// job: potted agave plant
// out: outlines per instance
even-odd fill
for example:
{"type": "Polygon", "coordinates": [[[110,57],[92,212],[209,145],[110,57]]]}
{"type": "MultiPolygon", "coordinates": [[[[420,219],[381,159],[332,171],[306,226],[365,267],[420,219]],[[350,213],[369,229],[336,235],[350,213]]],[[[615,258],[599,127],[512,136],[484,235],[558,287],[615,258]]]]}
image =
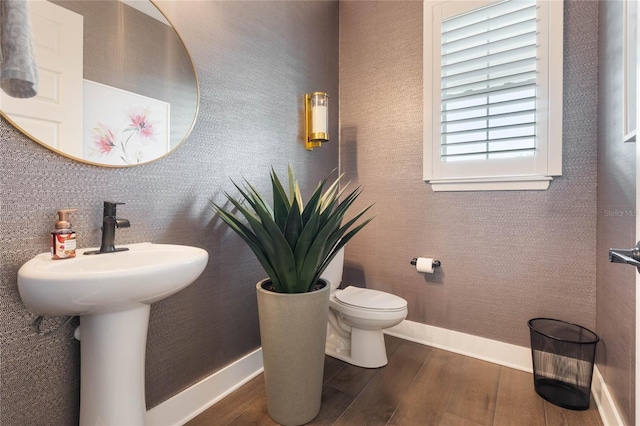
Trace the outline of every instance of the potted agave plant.
{"type": "Polygon", "coordinates": [[[316,417],[320,409],[324,364],[324,356],[330,292],[330,284],[319,277],[340,249],[372,219],[370,217],[355,225],[371,206],[367,207],[343,224],[343,218],[361,192],[360,187],[347,194],[339,188],[340,176],[332,183],[328,185],[328,177],[321,181],[305,205],[302,200],[298,183],[290,166],[287,192],[273,169],[271,173],[273,204],[269,204],[248,181],[243,186],[233,183],[241,195],[237,199],[224,193],[236,212],[212,203],[219,217],[247,243],[263,267],[268,277],[256,284],[268,412],[273,421],[285,425],[302,425],[316,417]]]}

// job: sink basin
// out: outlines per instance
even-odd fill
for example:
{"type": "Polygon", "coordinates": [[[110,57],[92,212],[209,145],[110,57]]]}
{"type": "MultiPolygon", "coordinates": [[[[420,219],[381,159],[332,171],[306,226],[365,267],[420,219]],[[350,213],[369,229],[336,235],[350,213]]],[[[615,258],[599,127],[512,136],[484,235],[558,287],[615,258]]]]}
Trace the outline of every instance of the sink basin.
{"type": "Polygon", "coordinates": [[[80,316],[81,368],[80,426],[98,425],[105,426],[143,426],[146,411],[144,383],[146,339],[151,303],[164,299],[191,284],[203,271],[209,259],[206,250],[189,246],[141,243],[125,246],[130,250],[98,255],[82,255],[87,249],[79,249],[75,258],[53,261],[48,253],[39,254],[24,264],[18,272],[18,285],[20,296],[27,307],[35,313],[48,316],[63,315],[80,316]]]}
{"type": "Polygon", "coordinates": [[[130,305],[141,304],[150,304],[170,296],[192,283],[202,272],[208,261],[208,253],[202,249],[188,246],[144,243],[128,245],[129,251],[87,256],[82,254],[92,249],[79,249],[75,258],[60,260],[52,260],[49,253],[42,253],[24,264],[18,272],[18,286],[22,300],[32,312],[43,315],[82,315],[126,309],[130,305]]]}

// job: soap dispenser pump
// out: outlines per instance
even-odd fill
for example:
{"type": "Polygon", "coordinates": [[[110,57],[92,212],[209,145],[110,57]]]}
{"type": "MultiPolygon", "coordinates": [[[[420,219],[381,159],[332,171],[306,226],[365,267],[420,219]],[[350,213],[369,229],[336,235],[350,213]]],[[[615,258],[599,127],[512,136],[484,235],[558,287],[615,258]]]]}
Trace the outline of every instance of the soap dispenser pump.
{"type": "Polygon", "coordinates": [[[68,220],[69,214],[77,211],[77,209],[64,209],[58,211],[58,220],[55,225],[55,229],[51,233],[50,245],[51,253],[51,258],[57,260],[59,259],[72,258],[76,256],[76,232],[71,228],[71,224],[68,220]]]}

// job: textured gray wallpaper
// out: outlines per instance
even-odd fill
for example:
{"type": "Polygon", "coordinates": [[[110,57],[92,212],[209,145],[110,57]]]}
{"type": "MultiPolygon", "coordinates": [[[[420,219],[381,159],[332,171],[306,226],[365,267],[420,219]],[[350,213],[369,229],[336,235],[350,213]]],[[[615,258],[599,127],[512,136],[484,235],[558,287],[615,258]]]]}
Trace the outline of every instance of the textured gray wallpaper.
{"type": "Polygon", "coordinates": [[[171,1],[158,3],[181,34],[195,62],[200,81],[201,103],[199,119],[188,141],[165,160],[136,168],[108,169],[80,164],[58,156],[27,139],[2,120],[0,126],[1,195],[0,199],[2,247],[0,262],[0,391],[2,395],[0,423],[7,426],[77,424],[79,399],[79,344],[71,335],[77,322],[47,337],[37,336],[31,326],[35,316],[26,310],[17,294],[16,274],[20,265],[38,253],[48,251],[48,236],[58,208],[69,207],[79,208],[72,219],[80,247],[99,245],[103,200],[123,201],[118,215],[131,221],[131,228],[117,231],[116,240],[121,244],[145,241],[194,245],[208,250],[211,259],[203,275],[187,289],[152,306],[147,349],[147,407],[152,407],[260,346],[254,284],[264,275],[245,244],[214,219],[207,200],[223,201],[221,190],[231,190],[230,178],[246,177],[266,191],[270,166],[283,173],[291,162],[307,195],[338,163],[338,3],[330,1],[270,2],[171,1]],[[327,91],[334,101],[330,106],[330,131],[334,139],[320,149],[307,153],[302,144],[302,94],[318,90],[327,91]]]}
{"type": "Polygon", "coordinates": [[[629,248],[635,245],[636,173],[635,155],[636,143],[622,143],[623,115],[623,76],[621,70],[623,66],[623,2],[600,1],[599,84],[598,198],[597,257],[597,324],[596,331],[602,339],[597,355],[598,366],[610,390],[625,424],[636,424],[635,406],[635,294],[636,290],[635,279],[636,272],[634,268],[608,262],[608,248],[629,248]]]}
{"type": "Polygon", "coordinates": [[[346,251],[349,283],[392,292],[409,300],[409,320],[524,346],[529,346],[527,320],[534,317],[549,316],[595,328],[596,266],[596,188],[598,3],[586,1],[565,2],[565,34],[563,176],[554,180],[547,191],[482,192],[435,193],[422,180],[422,1],[347,1],[340,4],[340,32],[341,169],[351,179],[366,186],[360,203],[374,203],[375,221],[350,243],[346,251]],[[443,266],[432,276],[419,275],[408,263],[415,256],[437,257],[443,266]]]}

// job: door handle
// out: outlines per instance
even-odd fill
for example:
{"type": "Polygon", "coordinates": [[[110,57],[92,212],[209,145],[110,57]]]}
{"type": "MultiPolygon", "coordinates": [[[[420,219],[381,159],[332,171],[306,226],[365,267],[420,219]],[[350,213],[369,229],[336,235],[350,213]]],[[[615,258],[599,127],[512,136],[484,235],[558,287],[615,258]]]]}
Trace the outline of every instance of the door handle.
{"type": "Polygon", "coordinates": [[[640,273],[640,240],[633,249],[609,249],[609,261],[615,263],[625,263],[631,265],[636,266],[640,273]]]}

